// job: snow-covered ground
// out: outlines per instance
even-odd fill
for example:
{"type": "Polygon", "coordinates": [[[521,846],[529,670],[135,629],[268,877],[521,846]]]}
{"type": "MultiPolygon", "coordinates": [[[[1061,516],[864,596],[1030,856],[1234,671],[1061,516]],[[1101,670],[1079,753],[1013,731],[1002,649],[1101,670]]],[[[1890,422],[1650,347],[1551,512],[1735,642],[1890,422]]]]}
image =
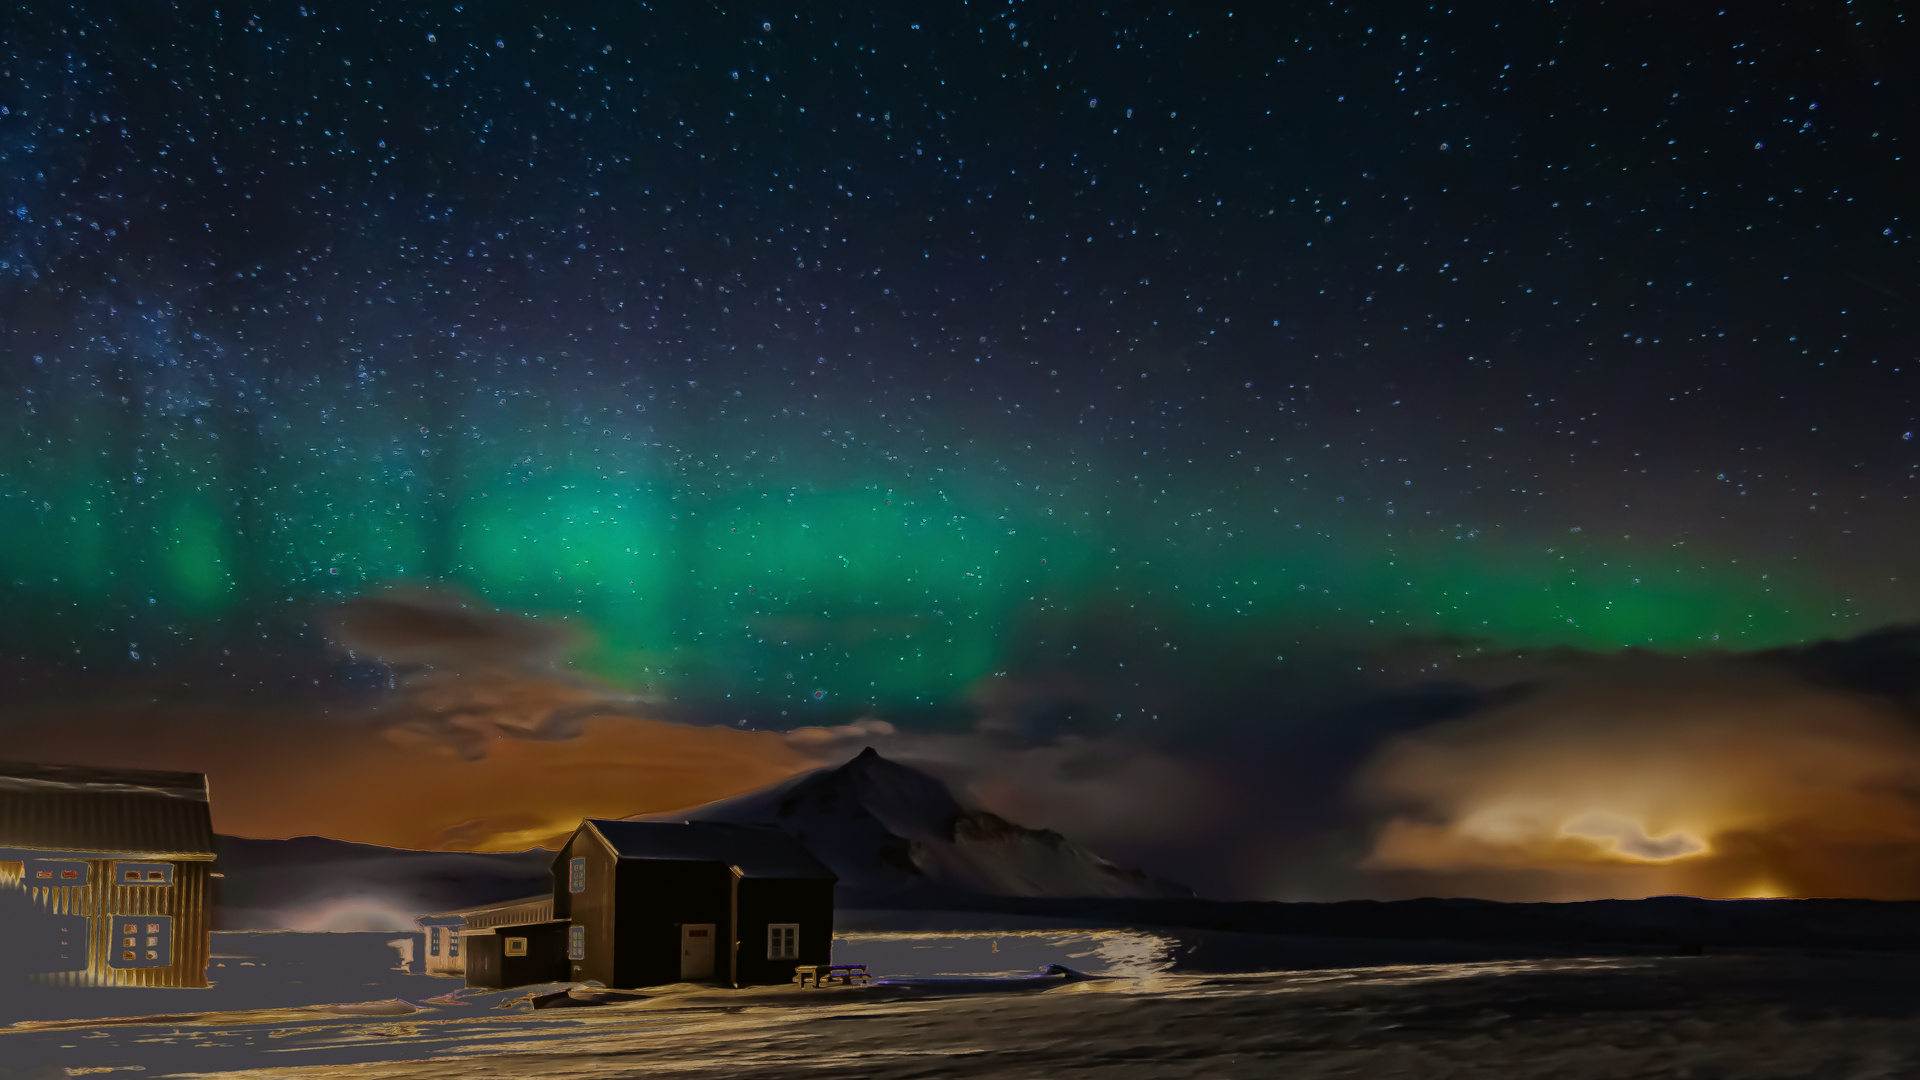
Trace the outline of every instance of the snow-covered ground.
{"type": "MultiPolygon", "coordinates": [[[[0,991],[0,1034],[0,1068],[33,1064],[96,1069],[142,1066],[144,1075],[167,1075],[166,1070],[234,1069],[292,1057],[339,1063],[381,1058],[382,1033],[402,1018],[432,1017],[429,1030],[446,1030],[447,1021],[493,1021],[528,1010],[498,1007],[530,993],[526,988],[496,993],[467,992],[459,980],[421,974],[420,937],[386,932],[224,932],[214,934],[209,989],[53,989],[14,984],[0,991]],[[195,1032],[210,1025],[233,1034],[219,1037],[161,1034],[181,1025],[195,1032]],[[156,1022],[125,1023],[155,1017],[172,1018],[156,1022]],[[98,1020],[115,1022],[81,1031],[98,1020]]],[[[949,933],[886,931],[837,935],[834,942],[835,963],[867,964],[876,978],[1024,977],[1055,963],[1093,974],[1139,977],[1167,971],[1180,942],[1164,935],[1111,929],[1016,929],[949,933]]]]}
{"type": "Polygon", "coordinates": [[[1081,981],[930,981],[823,990],[666,988],[634,1004],[536,1011],[514,1003],[517,992],[387,1002],[384,1015],[281,1009],[112,1023],[28,1024],[0,1030],[0,1077],[130,1076],[390,1080],[466,1080],[471,1077],[597,1080],[656,1074],[691,1080],[891,1078],[1428,1077],[1577,1080],[1650,1077],[1803,1078],[1920,1076],[1920,987],[1908,955],[1773,953],[1723,956],[1514,961],[1235,975],[1160,974],[1081,981]]]}

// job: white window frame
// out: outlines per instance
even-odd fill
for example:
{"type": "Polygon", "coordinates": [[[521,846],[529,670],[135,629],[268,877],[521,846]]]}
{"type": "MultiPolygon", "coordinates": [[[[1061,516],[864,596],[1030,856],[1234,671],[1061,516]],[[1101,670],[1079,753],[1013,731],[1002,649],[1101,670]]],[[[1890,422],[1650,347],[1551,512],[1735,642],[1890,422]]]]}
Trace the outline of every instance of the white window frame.
{"type": "Polygon", "coordinates": [[[799,923],[769,923],[768,927],[767,942],[767,959],[772,960],[797,960],[799,956],[799,923]]]}

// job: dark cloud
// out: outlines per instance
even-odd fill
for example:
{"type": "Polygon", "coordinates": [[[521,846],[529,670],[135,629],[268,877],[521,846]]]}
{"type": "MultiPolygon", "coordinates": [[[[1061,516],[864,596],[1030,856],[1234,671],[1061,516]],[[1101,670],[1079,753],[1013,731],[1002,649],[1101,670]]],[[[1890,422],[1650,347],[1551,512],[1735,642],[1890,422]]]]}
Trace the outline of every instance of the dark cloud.
{"type": "Polygon", "coordinates": [[[374,709],[373,716],[399,741],[440,743],[469,759],[483,756],[493,738],[564,739],[577,737],[585,720],[595,716],[636,715],[647,700],[641,694],[617,690],[572,670],[565,657],[580,644],[580,635],[560,623],[504,614],[479,601],[452,593],[396,590],[353,599],[324,612],[320,620],[332,640],[352,656],[385,663],[392,675],[392,691],[374,709]]]}
{"type": "Polygon", "coordinates": [[[478,600],[446,591],[398,590],[355,598],[321,612],[318,621],[336,644],[390,664],[416,666],[519,666],[550,660],[575,642],[577,636],[558,623],[507,615],[478,600]]]}

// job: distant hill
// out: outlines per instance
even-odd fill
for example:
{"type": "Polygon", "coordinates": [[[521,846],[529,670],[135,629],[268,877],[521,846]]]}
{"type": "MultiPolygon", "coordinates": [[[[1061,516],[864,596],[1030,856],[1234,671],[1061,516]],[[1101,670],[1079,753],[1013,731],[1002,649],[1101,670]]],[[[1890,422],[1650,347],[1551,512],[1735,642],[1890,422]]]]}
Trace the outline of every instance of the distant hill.
{"type": "MultiPolygon", "coordinates": [[[[960,804],[941,781],[923,772],[888,760],[870,749],[844,766],[805,773],[778,786],[654,819],[720,821],[774,827],[798,837],[839,875],[842,905],[927,907],[991,897],[1048,897],[1163,898],[1192,896],[1191,890],[1110,863],[1052,831],[1029,829],[960,804]]],[[[409,851],[308,836],[282,840],[218,837],[220,888],[218,929],[411,930],[420,914],[538,894],[549,889],[550,851],[483,853],[409,851]]]]}
{"type": "MultiPolygon", "coordinates": [[[[1521,950],[1549,942],[1560,955],[1692,951],[1708,948],[1870,949],[1920,952],[1920,903],[1837,899],[1709,900],[1684,897],[1522,905],[1460,898],[1320,903],[1222,902],[1169,895],[1177,888],[1106,862],[1054,834],[1028,829],[964,808],[933,777],[875,755],[668,818],[735,821],[784,829],[806,841],[842,878],[842,904],[888,910],[901,927],[924,928],[1098,924],[1163,928],[1241,964],[1271,941],[1318,956],[1309,942],[1336,944],[1315,966],[1355,963],[1347,954],[1373,956],[1372,963],[1403,962],[1352,947],[1354,942],[1482,942],[1521,950]]],[[[539,894],[549,888],[549,850],[491,854],[408,851],[309,837],[275,841],[220,837],[221,929],[411,930],[418,914],[539,894]]],[[[1296,959],[1269,963],[1275,967],[1299,966],[1296,959]]]]}
{"type": "Polygon", "coordinates": [[[309,836],[278,840],[217,836],[219,899],[216,930],[367,930],[416,929],[414,919],[421,914],[531,895],[550,889],[549,864],[555,853],[543,850],[505,853],[426,852],[396,849],[309,836]]]}
{"type": "Polygon", "coordinates": [[[844,906],[930,905],[953,897],[1144,898],[1193,897],[1192,889],[1114,864],[1052,831],[1025,828],[991,813],[963,806],[939,778],[890,760],[869,748],[843,766],[805,773],[773,787],[672,814],[642,815],[635,819],[709,821],[772,827],[798,838],[840,877],[839,898],[844,906]]]}

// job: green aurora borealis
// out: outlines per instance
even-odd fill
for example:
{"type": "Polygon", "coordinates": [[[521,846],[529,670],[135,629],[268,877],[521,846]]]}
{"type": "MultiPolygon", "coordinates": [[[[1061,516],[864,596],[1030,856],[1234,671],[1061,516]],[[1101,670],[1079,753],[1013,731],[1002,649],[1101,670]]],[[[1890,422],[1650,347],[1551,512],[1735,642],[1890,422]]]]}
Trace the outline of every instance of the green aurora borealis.
{"type": "Polygon", "coordinates": [[[767,400],[719,399],[670,438],[650,422],[637,389],[561,404],[524,394],[428,408],[379,393],[343,394],[296,420],[212,405],[109,418],[39,402],[0,438],[0,557],[13,609],[45,613],[14,628],[13,650],[98,669],[162,663],[216,643],[228,647],[336,599],[393,584],[454,583],[508,610],[568,618],[589,637],[578,663],[615,684],[754,709],[819,704],[832,712],[954,704],[983,675],[1031,665],[1101,663],[1144,650],[1265,666],[1317,643],[1442,639],[1458,650],[1551,646],[1756,647],[1842,633],[1858,616],[1787,566],[1709,565],[1687,545],[1640,544],[1587,529],[1546,540],[1510,530],[1445,526],[1404,494],[1397,511],[1351,477],[1275,449],[1226,466],[1169,465],[1151,485],[1119,471],[1097,437],[1056,440],[1045,456],[1010,441],[970,438],[963,421],[930,415],[906,454],[816,429],[767,400]]]}
{"type": "Polygon", "coordinates": [[[1920,78],[1902,5],[932,4],[322,3],[65,3],[10,11],[0,75],[0,758],[206,773],[227,833],[446,848],[530,843],[591,817],[674,810],[871,749],[940,777],[961,800],[1220,898],[1597,897],[1673,891],[1920,897],[1902,852],[1920,848],[1920,614],[1920,235],[1920,78]],[[1770,823],[1725,878],[1556,878],[1561,839],[1712,837],[1733,821],[1770,823]],[[1439,826],[1526,818],[1553,842],[1524,852],[1439,826]],[[1428,845],[1394,870],[1368,860],[1398,824],[1428,845]],[[1730,790],[1766,812],[1667,813],[1730,790]]]}
{"type": "Polygon", "coordinates": [[[1744,650],[1862,633],[1920,613],[1905,567],[1915,528],[1912,371],[1910,77],[1896,55],[1855,49],[1874,13],[1673,17],[1660,54],[1629,70],[1610,49],[1643,52],[1645,26],[1603,8],[1486,14],[1437,7],[1101,8],[1045,20],[962,3],[908,15],[834,6],[767,17],[713,7],[293,6],[179,20],[84,2],[22,19],[0,121],[0,597],[0,672],[14,685],[193,688],[386,686],[324,641],[327,606],[387,587],[434,587],[573,628],[581,670],[703,716],[966,714],[988,674],[1066,672],[1120,710],[1156,669],[1176,688],[1382,670],[1404,658],[1544,649],[1744,650]],[[1789,78],[1751,62],[1760,28],[1811,75],[1789,78]]]}

